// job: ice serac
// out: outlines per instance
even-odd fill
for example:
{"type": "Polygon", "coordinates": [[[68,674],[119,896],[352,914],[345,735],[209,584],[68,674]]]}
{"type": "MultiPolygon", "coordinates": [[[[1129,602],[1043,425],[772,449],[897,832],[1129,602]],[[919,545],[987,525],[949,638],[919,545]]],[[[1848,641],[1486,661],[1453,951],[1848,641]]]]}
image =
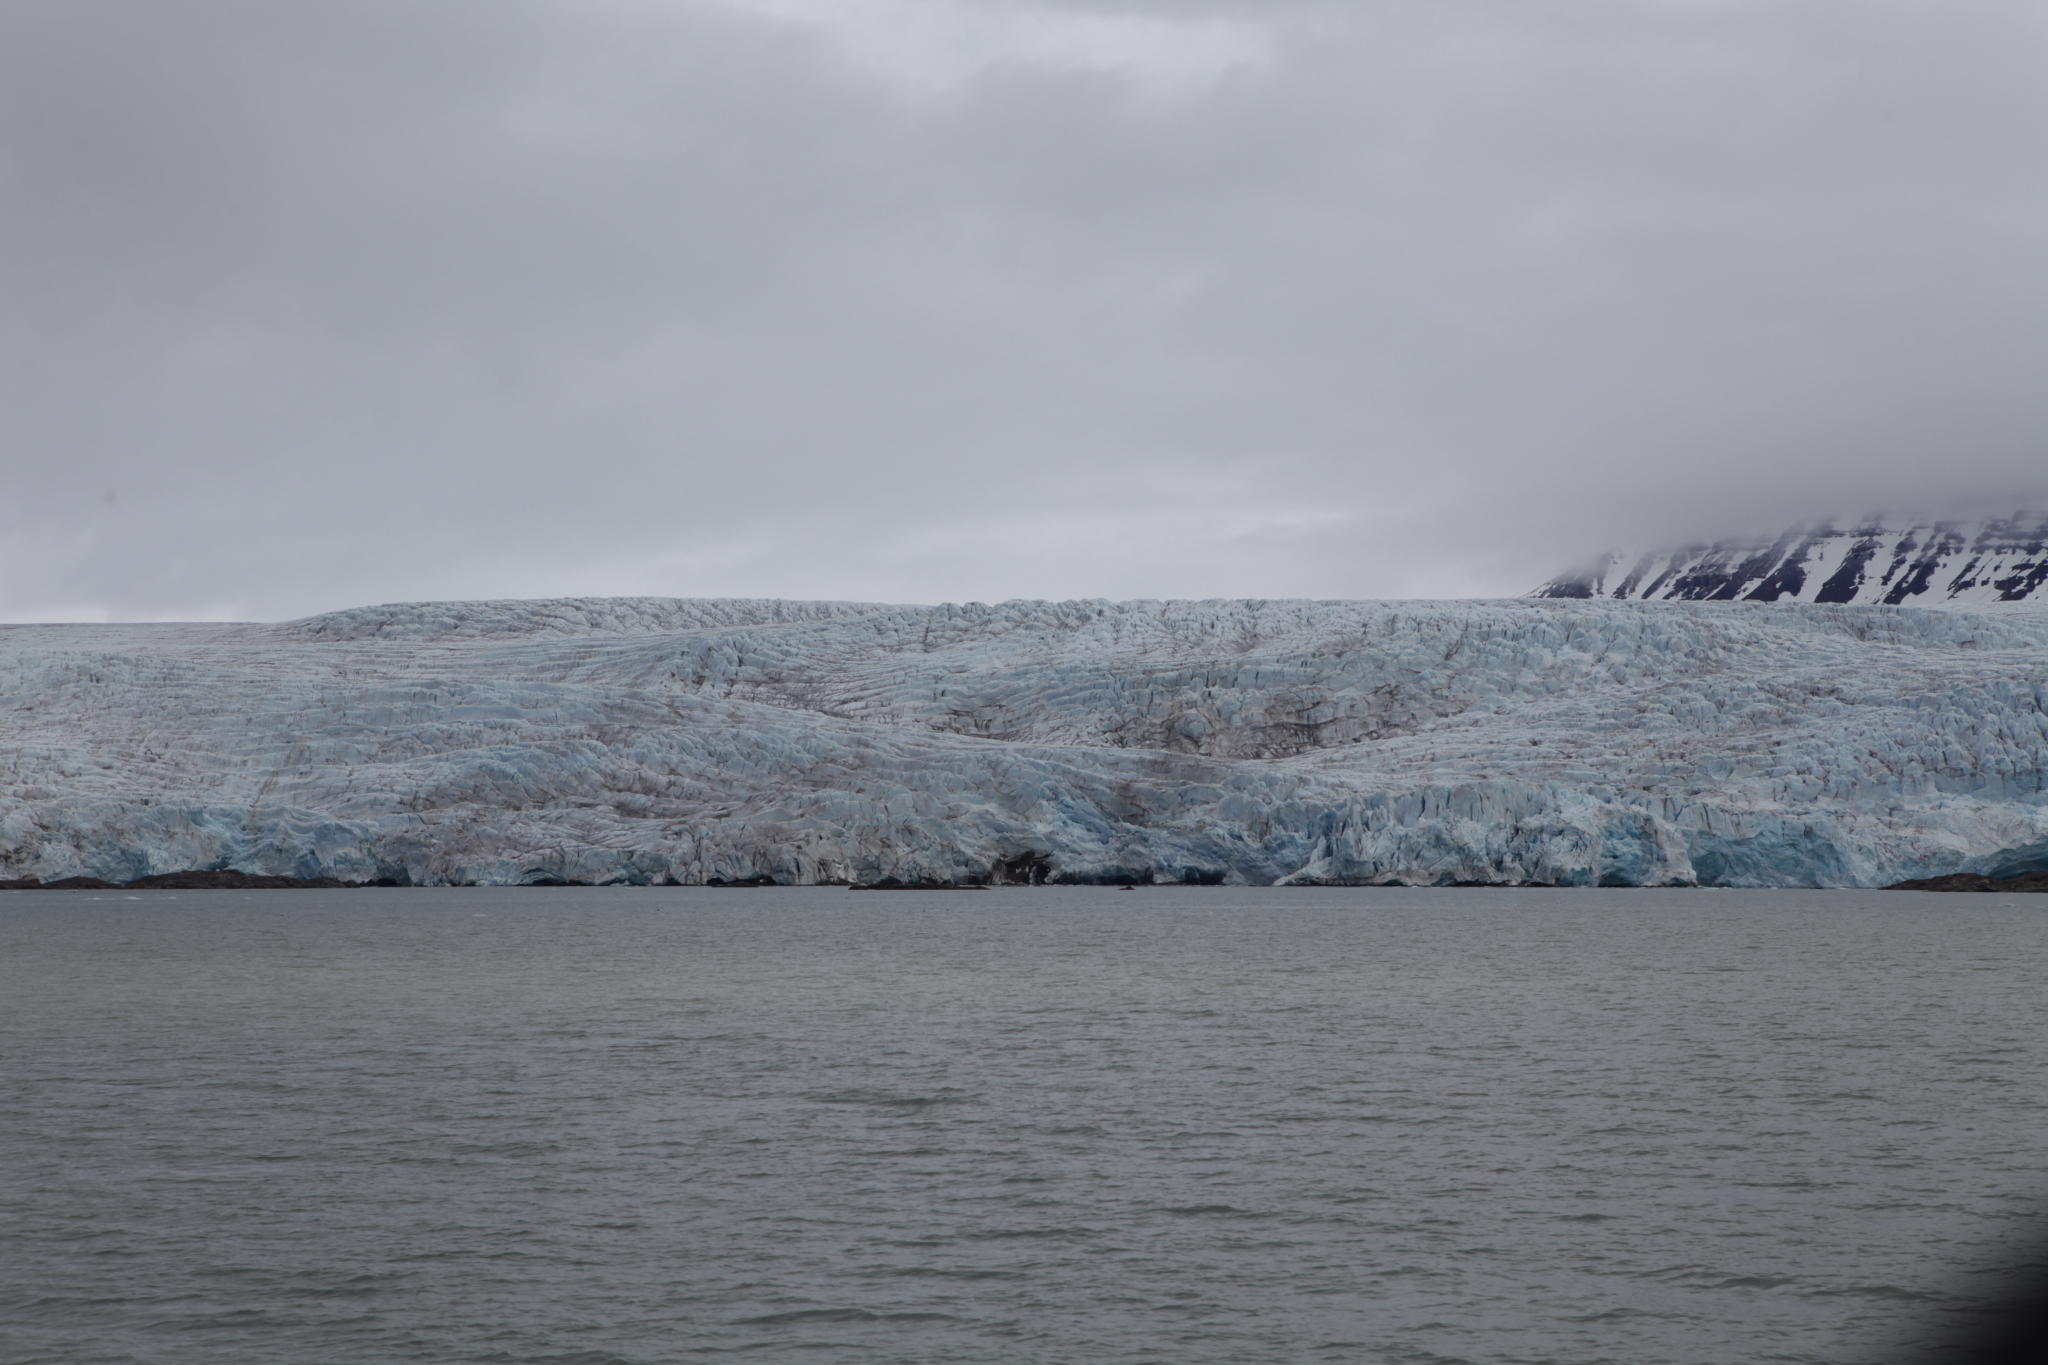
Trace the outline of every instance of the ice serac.
{"type": "Polygon", "coordinates": [[[0,877],[90,875],[117,881],[188,868],[443,883],[1201,882],[1205,883],[1865,886],[1958,872],[2006,876],[2048,867],[2048,615],[1813,602],[1565,599],[1477,602],[1089,601],[937,606],[649,599],[403,604],[271,625],[0,627],[0,877]]]}
{"type": "Polygon", "coordinates": [[[1636,553],[1605,553],[1536,589],[1533,597],[1558,599],[1737,601],[1991,607],[2048,601],[2048,513],[2022,512],[2008,516],[1948,520],[1880,514],[1851,519],[1803,522],[1772,538],[1737,538],[1636,553]]]}

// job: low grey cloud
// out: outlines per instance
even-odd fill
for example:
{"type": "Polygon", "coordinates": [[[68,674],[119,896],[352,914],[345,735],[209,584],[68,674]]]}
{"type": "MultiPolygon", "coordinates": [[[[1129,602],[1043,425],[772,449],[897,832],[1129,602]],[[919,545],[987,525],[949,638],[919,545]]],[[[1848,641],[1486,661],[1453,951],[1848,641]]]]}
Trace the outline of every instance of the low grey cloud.
{"type": "Polygon", "coordinates": [[[394,598],[622,593],[980,600],[1019,596],[1430,596],[1519,592],[1601,544],[1773,526],[1818,513],[2041,501],[2048,481],[2048,10],[2015,0],[1457,0],[1148,4],[950,0],[368,0],[283,6],[246,0],[15,0],[0,25],[0,619],[277,617],[394,598]]]}

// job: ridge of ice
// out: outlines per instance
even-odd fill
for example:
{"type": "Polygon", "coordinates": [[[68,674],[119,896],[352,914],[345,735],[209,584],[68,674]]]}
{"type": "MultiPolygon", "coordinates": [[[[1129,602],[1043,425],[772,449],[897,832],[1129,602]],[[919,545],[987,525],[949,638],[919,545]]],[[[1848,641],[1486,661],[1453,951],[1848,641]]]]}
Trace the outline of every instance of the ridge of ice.
{"type": "Polygon", "coordinates": [[[1453,602],[1099,601],[918,605],[645,598],[398,604],[273,625],[0,626],[0,877],[133,876],[196,867],[431,883],[960,880],[1045,875],[1067,880],[1868,886],[1962,870],[2004,875],[2048,866],[2048,617],[1860,605],[1542,600],[1453,602]]]}

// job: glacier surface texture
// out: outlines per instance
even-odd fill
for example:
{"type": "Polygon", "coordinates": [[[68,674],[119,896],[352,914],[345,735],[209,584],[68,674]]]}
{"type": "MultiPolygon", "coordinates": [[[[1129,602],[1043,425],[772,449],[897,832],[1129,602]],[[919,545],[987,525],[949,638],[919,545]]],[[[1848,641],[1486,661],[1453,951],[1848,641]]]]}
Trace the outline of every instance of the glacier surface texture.
{"type": "Polygon", "coordinates": [[[1226,883],[1865,886],[1960,871],[2005,875],[2048,867],[2048,616],[1846,604],[1531,599],[1481,602],[1090,601],[925,607],[739,600],[590,599],[394,605],[270,625],[0,627],[0,876],[130,878],[186,868],[443,883],[1222,882],[1226,883]]]}

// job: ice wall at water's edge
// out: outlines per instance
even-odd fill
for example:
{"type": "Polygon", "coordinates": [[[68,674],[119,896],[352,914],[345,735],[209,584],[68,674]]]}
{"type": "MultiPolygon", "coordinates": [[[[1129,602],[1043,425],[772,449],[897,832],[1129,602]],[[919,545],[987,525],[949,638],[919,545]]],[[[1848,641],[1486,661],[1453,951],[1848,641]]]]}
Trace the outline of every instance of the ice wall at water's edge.
{"type": "Polygon", "coordinates": [[[191,867],[439,882],[1005,880],[1805,885],[1869,885],[1960,870],[2004,874],[2048,865],[2048,618],[1860,606],[1690,602],[1025,602],[944,606],[611,599],[383,606],[275,626],[0,627],[0,875],[130,877],[191,867]]]}

